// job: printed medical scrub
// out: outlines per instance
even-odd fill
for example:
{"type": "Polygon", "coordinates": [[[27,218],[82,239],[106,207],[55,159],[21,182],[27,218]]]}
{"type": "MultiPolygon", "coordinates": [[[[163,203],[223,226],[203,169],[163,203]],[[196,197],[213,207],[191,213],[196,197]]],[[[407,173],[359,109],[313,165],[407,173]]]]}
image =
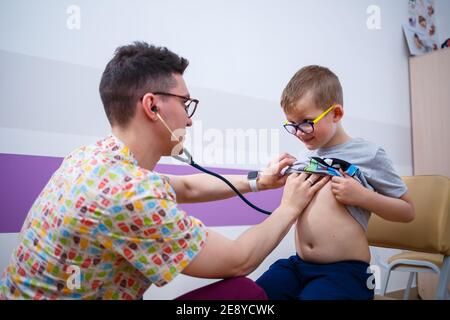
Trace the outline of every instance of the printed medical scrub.
{"type": "Polygon", "coordinates": [[[189,216],[177,206],[175,192],[165,177],[140,167],[128,147],[112,135],[89,146],[80,147],[65,158],[61,166],[53,175],[31,208],[20,233],[20,243],[13,253],[11,260],[0,281],[0,298],[5,299],[140,299],[151,284],[162,286],[170,281],[187,266],[204,245],[208,233],[201,221],[189,216]]]}

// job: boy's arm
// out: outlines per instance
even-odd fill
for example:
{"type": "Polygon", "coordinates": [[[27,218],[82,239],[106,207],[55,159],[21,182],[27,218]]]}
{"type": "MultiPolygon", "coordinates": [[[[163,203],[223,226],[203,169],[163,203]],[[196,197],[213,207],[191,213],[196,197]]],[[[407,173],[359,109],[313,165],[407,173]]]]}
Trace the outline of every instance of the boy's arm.
{"type": "Polygon", "coordinates": [[[379,216],[387,220],[397,222],[410,222],[414,219],[415,215],[411,197],[408,192],[399,198],[394,198],[379,194],[375,192],[365,188],[366,195],[363,197],[359,206],[378,215],[379,216]]]}
{"type": "Polygon", "coordinates": [[[340,203],[347,205],[352,205],[360,207],[372,212],[385,219],[390,221],[401,222],[409,222],[413,220],[415,216],[413,204],[408,192],[405,193],[402,197],[398,198],[389,197],[363,187],[360,183],[346,174],[342,177],[333,177],[331,186],[333,194],[340,203]]]}

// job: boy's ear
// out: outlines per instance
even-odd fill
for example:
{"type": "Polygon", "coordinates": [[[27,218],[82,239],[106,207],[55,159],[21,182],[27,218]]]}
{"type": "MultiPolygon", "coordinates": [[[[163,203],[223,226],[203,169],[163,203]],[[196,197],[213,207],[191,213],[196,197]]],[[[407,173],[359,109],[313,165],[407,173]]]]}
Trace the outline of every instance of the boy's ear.
{"type": "Polygon", "coordinates": [[[333,113],[333,121],[336,122],[340,121],[344,115],[344,108],[340,105],[338,104],[334,106],[333,113]]]}

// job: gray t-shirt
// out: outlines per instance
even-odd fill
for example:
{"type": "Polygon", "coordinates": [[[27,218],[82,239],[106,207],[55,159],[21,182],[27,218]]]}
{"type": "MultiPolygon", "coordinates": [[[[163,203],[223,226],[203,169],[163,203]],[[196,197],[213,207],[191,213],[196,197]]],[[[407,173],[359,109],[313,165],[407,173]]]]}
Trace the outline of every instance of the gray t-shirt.
{"type": "MultiPolygon", "coordinates": [[[[407,192],[407,188],[400,176],[396,173],[392,162],[388,157],[384,149],[377,145],[361,138],[354,138],[342,144],[326,148],[321,148],[316,150],[310,151],[306,154],[307,157],[332,158],[340,159],[355,165],[359,170],[358,175],[361,176],[357,180],[365,186],[379,193],[390,197],[397,198],[401,197],[407,192]]],[[[367,231],[370,212],[362,208],[353,206],[345,206],[349,212],[361,225],[367,231]]],[[[291,169],[298,168],[302,168],[300,160],[298,164],[294,164],[291,169]]]]}

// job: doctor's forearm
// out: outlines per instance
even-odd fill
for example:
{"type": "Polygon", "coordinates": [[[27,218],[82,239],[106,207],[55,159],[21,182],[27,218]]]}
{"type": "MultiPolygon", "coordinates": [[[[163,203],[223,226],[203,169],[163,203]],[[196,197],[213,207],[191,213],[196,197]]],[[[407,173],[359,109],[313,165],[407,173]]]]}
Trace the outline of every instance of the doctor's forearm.
{"type": "MultiPolygon", "coordinates": [[[[196,175],[183,176],[184,183],[186,190],[186,195],[184,201],[185,203],[189,203],[213,201],[226,199],[236,195],[234,191],[225,183],[217,178],[206,174],[196,174],[196,175]]],[[[242,175],[223,175],[228,180],[242,193],[251,192],[250,187],[246,176],[242,175]]]]}
{"type": "Polygon", "coordinates": [[[285,206],[280,206],[266,219],[261,223],[246,230],[240,237],[235,240],[235,251],[240,253],[236,255],[240,265],[239,271],[241,269],[240,275],[246,275],[254,271],[266,257],[267,257],[286,235],[298,217],[299,210],[303,210],[300,208],[293,208],[285,206]]]}

